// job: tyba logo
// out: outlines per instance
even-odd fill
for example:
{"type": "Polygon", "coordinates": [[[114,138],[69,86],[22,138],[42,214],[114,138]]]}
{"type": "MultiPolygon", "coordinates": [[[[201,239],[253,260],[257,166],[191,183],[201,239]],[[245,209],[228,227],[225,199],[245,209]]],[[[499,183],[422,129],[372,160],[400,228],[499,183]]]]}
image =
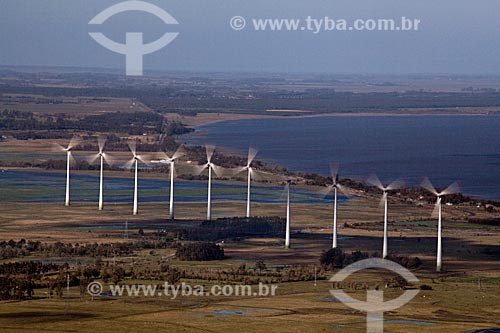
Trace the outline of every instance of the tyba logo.
{"type": "MultiPolygon", "coordinates": [[[[173,41],[178,36],[178,32],[167,32],[161,37],[155,41],[147,44],[143,43],[143,33],[139,32],[127,32],[125,45],[118,43],[110,39],[100,32],[90,32],[89,35],[97,42],[104,47],[112,51],[126,56],[126,76],[139,76],[143,75],[143,56],[157,51],[163,48],[173,41]]],[[[164,10],[156,5],[142,1],[125,1],[109,7],[98,14],[88,23],[91,25],[100,25],[113,16],[120,13],[131,11],[140,11],[149,13],[154,15],[161,19],[166,24],[178,24],[177,20],[164,10]]]]}
{"type": "MultiPolygon", "coordinates": [[[[330,293],[343,303],[350,307],[367,313],[367,333],[383,333],[383,316],[384,312],[391,311],[403,306],[418,294],[418,290],[408,290],[400,296],[390,301],[384,302],[383,291],[379,290],[368,290],[366,303],[351,297],[341,290],[330,290],[330,293]]],[[[333,276],[329,281],[334,283],[343,281],[352,274],[360,270],[372,268],[389,270],[399,275],[409,282],[417,282],[419,281],[409,270],[398,264],[388,260],[376,258],[372,258],[359,261],[346,267],[333,276]]]]}

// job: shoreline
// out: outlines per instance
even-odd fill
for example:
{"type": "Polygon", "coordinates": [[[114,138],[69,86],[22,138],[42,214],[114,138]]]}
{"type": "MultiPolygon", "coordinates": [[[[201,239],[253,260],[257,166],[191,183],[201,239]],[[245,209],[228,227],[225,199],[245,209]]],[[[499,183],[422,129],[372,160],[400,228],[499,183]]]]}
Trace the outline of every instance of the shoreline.
{"type": "MultiPolygon", "coordinates": [[[[291,115],[277,115],[281,111],[274,110],[268,114],[252,114],[230,113],[199,113],[195,116],[185,116],[175,113],[165,113],[164,115],[167,119],[180,122],[190,128],[196,128],[217,123],[228,121],[250,120],[259,119],[299,119],[325,117],[414,117],[429,116],[444,117],[455,116],[459,117],[484,116],[499,116],[488,112],[447,112],[434,113],[430,112],[414,113],[410,113],[382,112],[378,113],[370,112],[348,113],[332,113],[306,114],[302,113],[291,115]]],[[[283,113],[289,112],[289,110],[283,110],[283,113]]]]}
{"type": "MultiPolygon", "coordinates": [[[[436,114],[430,113],[401,113],[397,114],[388,112],[382,113],[371,113],[340,113],[318,114],[303,114],[290,116],[268,115],[229,114],[201,114],[201,117],[197,116],[191,117],[194,121],[197,117],[199,121],[203,120],[203,122],[195,126],[195,132],[186,135],[194,135],[194,137],[203,137],[203,132],[200,133],[200,127],[230,121],[257,119],[300,119],[326,117],[424,117],[428,116],[439,117],[495,117],[499,116],[498,114],[484,113],[440,113],[436,114]]],[[[486,194],[480,195],[466,192],[462,192],[463,195],[481,201],[487,201],[500,202],[500,198],[486,194]]],[[[240,151],[236,149],[225,146],[217,146],[217,150],[224,154],[240,156],[245,156],[245,151],[240,151]]],[[[280,165],[275,161],[260,158],[260,160],[269,165],[280,165]]],[[[364,180],[350,176],[345,176],[345,178],[364,183],[364,180]]],[[[183,136],[179,136],[178,140],[188,145],[193,145],[193,143],[182,141],[183,136]]],[[[290,171],[295,174],[300,173],[309,174],[306,172],[298,170],[290,171]]],[[[417,184],[410,185],[407,188],[419,188],[417,184]]],[[[329,175],[323,174],[319,174],[326,177],[329,175]]]]}

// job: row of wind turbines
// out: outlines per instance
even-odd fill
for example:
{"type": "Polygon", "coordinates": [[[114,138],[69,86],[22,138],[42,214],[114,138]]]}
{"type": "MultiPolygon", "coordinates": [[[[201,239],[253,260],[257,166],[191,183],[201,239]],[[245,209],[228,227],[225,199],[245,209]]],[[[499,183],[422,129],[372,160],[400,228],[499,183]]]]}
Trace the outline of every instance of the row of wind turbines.
{"type": "MultiPolygon", "coordinates": [[[[147,165],[156,164],[169,166],[170,190],[170,205],[169,214],[171,219],[174,219],[174,180],[176,176],[175,166],[177,160],[185,155],[182,145],[171,157],[164,152],[159,152],[154,154],[159,159],[152,159],[137,153],[136,142],[132,140],[128,145],[133,157],[122,166],[125,168],[134,170],[134,192],[133,215],[138,215],[138,176],[139,162],[147,165]]],[[[247,170],[248,188],[246,215],[248,219],[251,215],[251,182],[254,178],[256,171],[250,166],[258,152],[254,147],[250,147],[247,163],[245,166],[234,168],[224,168],[213,163],[212,160],[215,150],[214,146],[206,145],[207,163],[199,165],[184,164],[193,168],[193,173],[199,175],[205,170],[208,170],[207,220],[211,220],[212,216],[211,211],[211,203],[212,181],[213,173],[217,176],[232,176],[247,170]]],[[[103,182],[104,164],[113,165],[116,161],[108,154],[104,150],[106,139],[99,136],[98,141],[99,152],[87,158],[87,161],[92,164],[99,160],[100,164],[99,202],[98,207],[99,211],[103,209],[103,182]]],[[[80,144],[80,137],[74,137],[66,147],[56,144],[55,145],[58,150],[66,152],[67,156],[66,185],[66,190],[65,205],[70,206],[70,174],[71,164],[74,160],[72,150],[80,144]]]]}
{"type": "MultiPolygon", "coordinates": [[[[208,170],[207,220],[212,220],[211,207],[212,174],[219,176],[236,175],[246,171],[247,175],[247,184],[246,217],[251,218],[251,184],[258,173],[263,173],[263,171],[255,170],[251,165],[257,154],[257,150],[253,146],[249,149],[247,165],[235,168],[224,168],[213,163],[212,159],[214,155],[215,146],[206,145],[206,163],[201,165],[187,165],[192,167],[195,174],[201,174],[204,170],[208,170]]],[[[185,154],[182,145],[173,155],[168,155],[164,152],[155,153],[158,159],[150,159],[137,153],[135,141],[128,144],[133,157],[122,166],[125,168],[134,169],[134,188],[133,215],[138,215],[138,170],[140,162],[147,165],[154,164],[169,166],[170,189],[169,204],[169,217],[174,220],[174,181],[176,177],[175,164],[185,154]]],[[[436,201],[433,216],[437,215],[438,220],[436,268],[438,272],[442,270],[442,197],[459,192],[459,185],[455,182],[442,191],[437,190],[426,177],[420,186],[436,196],[436,201]]],[[[322,192],[325,196],[333,192],[333,223],[332,248],[338,248],[338,236],[337,205],[339,191],[347,196],[351,195],[349,189],[339,183],[339,163],[330,164],[332,183],[322,192]]],[[[403,187],[405,183],[400,180],[395,180],[385,187],[376,175],[372,175],[367,182],[381,190],[382,194],[380,204],[384,209],[384,223],[382,256],[384,260],[388,255],[388,193],[403,187]]],[[[103,210],[103,184],[104,162],[112,166],[115,162],[112,157],[104,151],[106,141],[104,137],[98,137],[98,143],[99,151],[87,159],[91,164],[99,160],[100,166],[100,179],[98,209],[103,210]]],[[[74,159],[71,152],[80,142],[80,137],[73,137],[66,148],[56,144],[57,149],[67,153],[66,188],[65,205],[70,206],[70,173],[71,163],[74,159]]],[[[278,175],[273,175],[285,180],[286,214],[285,248],[290,248],[290,225],[291,215],[290,194],[291,180],[278,175]]]]}

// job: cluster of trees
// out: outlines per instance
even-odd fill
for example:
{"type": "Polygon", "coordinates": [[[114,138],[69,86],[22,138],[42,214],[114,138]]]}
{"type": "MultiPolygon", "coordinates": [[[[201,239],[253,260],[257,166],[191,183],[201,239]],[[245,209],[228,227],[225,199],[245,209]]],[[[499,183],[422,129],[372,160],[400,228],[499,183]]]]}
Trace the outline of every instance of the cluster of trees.
{"type": "Polygon", "coordinates": [[[32,278],[28,276],[26,277],[20,277],[0,276],[0,300],[17,299],[28,299],[32,298],[35,284],[32,278]]]}
{"type": "Polygon", "coordinates": [[[25,131],[21,133],[12,133],[19,138],[27,138],[50,137],[53,133],[38,134],[43,131],[78,131],[125,133],[132,135],[140,135],[144,133],[162,133],[168,136],[183,134],[191,130],[176,122],[167,122],[163,116],[157,113],[149,112],[115,112],[105,113],[98,115],[88,115],[81,117],[71,117],[63,113],[55,115],[35,115],[31,112],[26,112],[5,110],[0,113],[0,130],[19,131],[25,131]]]}
{"type": "Polygon", "coordinates": [[[176,257],[181,260],[192,261],[199,261],[220,260],[224,259],[224,249],[218,245],[213,243],[207,242],[197,242],[193,243],[184,244],[178,247],[176,253],[176,257]]]}
{"type": "Polygon", "coordinates": [[[23,261],[19,262],[12,262],[0,264],[0,275],[19,275],[23,274],[28,275],[37,275],[60,269],[64,265],[60,265],[52,263],[44,263],[37,261],[23,261]]]}
{"type": "Polygon", "coordinates": [[[203,241],[215,241],[223,239],[233,239],[249,237],[275,237],[282,236],[285,231],[285,225],[286,221],[281,217],[251,217],[250,219],[238,217],[228,217],[226,218],[220,218],[215,221],[205,221],[200,224],[193,227],[177,228],[168,230],[165,235],[168,238],[184,240],[203,241]]]}
{"type": "Polygon", "coordinates": [[[352,252],[351,254],[345,253],[342,249],[338,248],[333,248],[323,252],[320,257],[320,264],[326,268],[332,269],[335,268],[342,268],[355,262],[364,259],[369,258],[369,254],[365,252],[357,251],[352,252]]]}
{"type": "Polygon", "coordinates": [[[497,218],[490,218],[486,219],[478,218],[470,218],[468,219],[468,223],[483,225],[500,226],[500,217],[495,217],[497,218]]]}
{"type": "Polygon", "coordinates": [[[16,262],[0,264],[0,300],[13,299],[24,299],[32,297],[34,289],[39,285],[38,281],[40,280],[41,276],[50,272],[55,272],[68,265],[58,265],[51,263],[44,263],[32,261],[28,261],[26,262],[16,262]]]}
{"type": "MultiPolygon", "coordinates": [[[[91,87],[78,88],[72,87],[53,87],[0,85],[0,93],[15,94],[40,95],[51,97],[65,96],[70,97],[119,97],[134,98],[158,112],[173,112],[192,116],[198,112],[207,112],[218,113],[222,112],[259,113],[272,109],[295,110],[293,109],[308,110],[317,113],[344,112],[372,112],[403,109],[408,113],[413,108],[440,108],[500,106],[500,92],[494,89],[487,89],[457,92],[432,92],[424,91],[388,92],[384,93],[376,92],[341,92],[326,88],[300,89],[293,89],[293,83],[282,80],[279,87],[290,84],[290,89],[277,88],[272,80],[259,78],[251,81],[246,78],[219,79],[215,78],[201,78],[197,77],[179,81],[179,84],[160,85],[143,83],[125,87],[108,78],[107,87],[96,87],[94,82],[90,82],[91,87]],[[190,82],[188,91],[186,89],[186,82],[190,82]]],[[[383,83],[390,86],[390,83],[383,83]]]]}
{"type": "MultiPolygon", "coordinates": [[[[370,253],[362,252],[358,250],[351,253],[346,253],[340,248],[333,248],[323,252],[320,257],[320,264],[326,269],[342,268],[360,260],[370,258],[370,253]]],[[[411,269],[417,268],[421,266],[422,262],[418,257],[400,256],[390,254],[386,259],[396,262],[405,267],[411,269]]],[[[379,253],[373,253],[371,257],[379,257],[379,253]]]]}
{"type": "Polygon", "coordinates": [[[387,258],[387,259],[398,263],[404,267],[405,267],[409,269],[415,269],[421,266],[422,262],[420,258],[418,257],[400,256],[392,254],[389,254],[387,258]]]}
{"type": "Polygon", "coordinates": [[[129,255],[138,250],[147,249],[169,248],[173,244],[165,239],[156,241],[142,239],[134,242],[114,243],[103,243],[77,244],[59,242],[51,243],[43,243],[39,241],[27,241],[22,239],[17,242],[13,240],[5,241],[0,242],[0,258],[14,258],[38,254],[45,256],[70,257],[75,256],[101,257],[118,256],[124,256],[129,255]]]}
{"type": "MultiPolygon", "coordinates": [[[[233,112],[236,108],[239,113],[260,113],[270,109],[295,110],[309,110],[315,113],[326,113],[337,112],[346,113],[369,112],[386,112],[390,110],[405,109],[405,112],[411,112],[411,108],[440,108],[500,106],[500,93],[496,92],[465,93],[425,92],[416,91],[384,93],[358,93],[327,91],[311,89],[301,92],[292,90],[284,92],[273,91],[260,93],[254,93],[254,98],[227,96],[211,96],[202,98],[195,96],[163,97],[155,96],[146,96],[141,99],[143,103],[159,112],[174,112],[182,114],[205,113],[216,113],[233,112]]],[[[293,113],[280,113],[284,115],[293,115],[293,113]]]]}
{"type": "Polygon", "coordinates": [[[292,265],[272,267],[267,267],[262,260],[257,260],[254,267],[249,267],[245,264],[242,264],[238,267],[219,269],[199,267],[187,267],[177,268],[166,264],[162,265],[161,272],[165,274],[157,275],[156,281],[168,278],[173,280],[188,279],[193,280],[216,281],[220,283],[238,283],[242,284],[273,283],[305,281],[310,281],[316,279],[320,280],[326,278],[325,272],[322,268],[311,265],[292,265]]]}

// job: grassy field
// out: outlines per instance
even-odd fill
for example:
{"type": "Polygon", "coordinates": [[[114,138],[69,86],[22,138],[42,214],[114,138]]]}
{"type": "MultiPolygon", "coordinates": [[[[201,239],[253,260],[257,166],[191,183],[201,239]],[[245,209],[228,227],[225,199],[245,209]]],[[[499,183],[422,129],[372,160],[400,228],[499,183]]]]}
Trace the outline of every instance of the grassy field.
{"type": "MultiPolygon", "coordinates": [[[[316,282],[312,281],[278,283],[277,295],[273,297],[232,297],[217,296],[169,298],[165,296],[149,297],[99,297],[81,296],[77,288],[71,288],[68,297],[48,299],[45,289],[36,290],[34,300],[2,302],[0,308],[0,331],[101,332],[113,331],[134,332],[165,330],[176,332],[213,332],[228,331],[261,332],[265,331],[286,332],[322,331],[327,332],[365,332],[365,314],[347,307],[328,293],[332,285],[325,279],[316,282]]],[[[435,221],[428,219],[431,207],[418,207],[392,201],[389,245],[391,252],[400,255],[420,256],[424,265],[414,272],[420,280],[414,288],[426,283],[433,290],[422,290],[409,304],[386,314],[385,332],[456,332],[500,326],[500,269],[498,265],[500,242],[499,227],[466,224],[464,219],[473,207],[445,208],[444,249],[445,273],[434,274],[435,221]],[[485,254],[485,249],[493,250],[497,255],[485,254]]],[[[167,204],[149,203],[140,205],[140,215],[132,217],[129,204],[108,205],[101,213],[90,203],[78,203],[66,208],[60,203],[7,203],[0,206],[0,238],[88,243],[97,242],[123,242],[126,220],[131,238],[136,238],[139,227],[148,233],[164,226],[182,225],[191,219],[202,219],[206,208],[203,203],[178,203],[177,208],[178,221],[169,221],[167,204]]],[[[267,266],[304,264],[319,268],[319,255],[331,246],[331,206],[302,204],[292,206],[292,249],[284,250],[281,238],[253,238],[236,241],[226,240],[224,247],[228,259],[214,262],[185,262],[169,259],[168,264],[178,267],[219,269],[237,267],[243,263],[251,267],[258,260],[263,260],[267,266]]],[[[382,217],[377,198],[361,197],[342,204],[339,213],[341,246],[347,251],[381,252],[382,217]]],[[[118,259],[117,264],[136,267],[156,267],[174,252],[173,249],[157,250],[154,255],[145,250],[130,257],[104,258],[108,263],[118,259]]],[[[244,211],[244,202],[214,202],[214,216],[239,215],[244,211]]],[[[284,215],[284,204],[256,204],[253,208],[254,215],[284,215]]],[[[355,281],[377,285],[390,275],[371,272],[356,274],[355,281]]],[[[383,288],[387,300],[398,296],[403,292],[397,288],[383,288]]],[[[182,279],[187,284],[208,286],[215,282],[182,279]]],[[[350,289],[349,293],[359,299],[365,299],[365,291],[350,289]]],[[[62,258],[69,261],[93,262],[94,258],[62,258]]],[[[328,279],[335,272],[322,272],[321,276],[328,279]]]]}
{"type": "MultiPolygon", "coordinates": [[[[78,290],[71,288],[69,297],[15,302],[3,302],[0,308],[0,330],[4,332],[43,332],[111,332],[145,332],[153,330],[180,332],[213,332],[228,331],[261,332],[365,332],[365,315],[340,303],[328,293],[331,285],[327,281],[303,282],[280,284],[275,297],[182,297],[173,300],[165,296],[151,297],[97,297],[92,300],[90,296],[80,297],[78,290]]],[[[498,283],[484,282],[479,289],[476,281],[457,282],[455,278],[437,278],[421,277],[421,282],[432,286],[433,290],[420,292],[409,304],[385,315],[385,332],[455,332],[499,326],[498,315],[500,311],[500,287],[498,283]]],[[[384,289],[385,297],[393,299],[401,294],[400,290],[384,289]]],[[[365,291],[349,290],[349,294],[356,298],[364,300],[365,291]]],[[[373,281],[380,277],[360,274],[357,278],[361,281],[373,281]]],[[[200,281],[185,281],[195,284],[200,281]]]]}
{"type": "Polygon", "coordinates": [[[116,98],[110,97],[102,98],[80,97],[63,97],[51,98],[40,95],[12,94],[4,94],[0,100],[0,109],[14,109],[20,111],[26,111],[43,114],[48,113],[52,114],[63,113],[78,115],[100,114],[104,112],[129,111],[138,111],[143,112],[151,110],[142,104],[127,98],[116,98]],[[26,101],[26,98],[34,100],[32,101],[26,101]]]}
{"type": "MultiPolygon", "coordinates": [[[[78,287],[71,287],[68,294],[65,289],[62,297],[48,298],[47,289],[35,289],[34,299],[19,301],[0,301],[0,332],[144,332],[152,330],[178,332],[214,332],[227,331],[260,332],[364,332],[366,315],[341,303],[328,292],[333,286],[327,281],[336,272],[320,270],[319,256],[331,247],[332,219],[332,204],[292,204],[291,249],[283,249],[284,237],[231,239],[223,239],[226,260],[206,262],[187,262],[172,258],[175,248],[142,250],[126,256],[106,256],[101,259],[111,267],[118,265],[128,269],[157,270],[163,263],[180,269],[209,270],[218,271],[236,269],[242,265],[253,268],[257,261],[263,261],[269,269],[286,266],[303,265],[318,271],[318,281],[279,282],[276,296],[263,297],[209,296],[180,296],[175,299],[165,296],[125,296],[117,297],[81,295],[78,287]]],[[[436,245],[436,220],[430,218],[433,205],[428,203],[422,207],[391,197],[389,204],[389,251],[395,255],[418,256],[424,264],[413,272],[420,281],[409,288],[431,287],[421,291],[411,302],[400,308],[385,314],[385,332],[462,332],[486,328],[500,327],[500,227],[467,223],[469,217],[486,218],[494,215],[472,205],[445,206],[443,235],[444,273],[434,273],[436,245]]],[[[207,205],[202,202],[176,202],[176,221],[169,220],[167,202],[158,203],[140,202],[138,216],[132,215],[132,203],[105,203],[104,211],[98,211],[96,202],[76,202],[67,208],[62,203],[21,203],[13,201],[0,203],[0,240],[37,240],[49,243],[115,243],[141,240],[140,229],[149,236],[161,229],[173,229],[204,220],[207,205]]],[[[339,208],[339,244],[347,253],[358,250],[369,253],[382,252],[383,211],[378,207],[380,196],[361,195],[342,203],[339,208]]],[[[357,283],[380,287],[388,300],[403,294],[401,288],[385,287],[384,280],[394,275],[386,272],[363,271],[354,275],[343,288],[351,295],[361,300],[366,299],[366,291],[353,288],[357,283]]],[[[216,201],[212,207],[214,217],[241,216],[245,213],[245,201],[216,201]]],[[[0,259],[0,264],[16,260],[37,260],[89,264],[96,262],[94,257],[57,257],[35,254],[17,259],[0,259]]],[[[273,203],[253,203],[252,214],[256,216],[285,216],[286,208],[284,201],[273,203]]],[[[48,142],[29,142],[27,153],[50,154],[48,142]]],[[[226,282],[181,278],[180,283],[207,286],[226,282]]],[[[17,151],[23,143],[9,142],[2,145],[6,154],[17,151]]],[[[163,284],[159,281],[124,279],[121,284],[163,284]]],[[[130,172],[108,171],[106,177],[131,177],[130,172]]],[[[165,174],[144,173],[140,175],[150,179],[165,178],[165,174]]],[[[300,185],[301,189],[318,192],[320,188],[300,185]]],[[[128,152],[119,152],[117,160],[128,159],[128,152]]],[[[92,170],[78,174],[96,174],[92,170]]],[[[235,181],[225,183],[244,185],[235,181]]]]}

